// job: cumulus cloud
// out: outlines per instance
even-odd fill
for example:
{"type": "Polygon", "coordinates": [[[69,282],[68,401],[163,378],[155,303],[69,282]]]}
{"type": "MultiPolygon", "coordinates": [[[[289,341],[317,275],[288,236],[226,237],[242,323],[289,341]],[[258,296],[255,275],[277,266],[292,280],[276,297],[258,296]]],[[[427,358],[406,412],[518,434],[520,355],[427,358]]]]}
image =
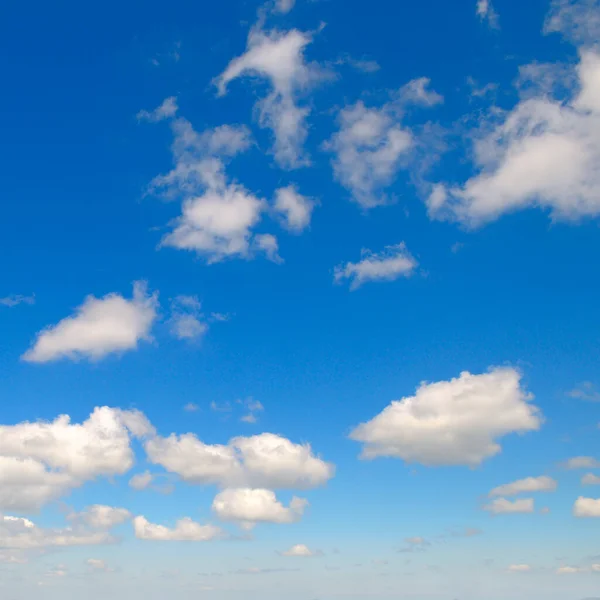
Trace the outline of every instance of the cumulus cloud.
{"type": "Polygon", "coordinates": [[[582,485],[600,485],[600,476],[593,474],[590,473],[583,476],[581,481],[582,485]]]}
{"type": "Polygon", "coordinates": [[[478,376],[465,371],[456,379],[432,383],[422,383],[415,395],[393,402],[373,419],[356,427],[350,434],[350,438],[363,443],[362,459],[372,459],[382,456],[398,457],[407,462],[415,462],[430,466],[453,465],[476,466],[501,451],[499,439],[511,433],[522,433],[538,430],[541,424],[541,416],[538,408],[531,403],[532,395],[526,392],[521,385],[521,374],[513,368],[498,367],[478,376]]]}
{"type": "Polygon", "coordinates": [[[196,296],[188,296],[182,295],[175,298],[171,303],[171,332],[177,339],[186,340],[193,340],[201,338],[208,330],[209,326],[205,317],[201,309],[201,304],[199,300],[196,296]]]}
{"type": "Polygon", "coordinates": [[[315,206],[315,201],[300,194],[294,185],[276,189],[275,196],[275,202],[274,206],[275,210],[280,216],[285,227],[292,232],[299,233],[306,229],[310,223],[313,210],[315,206]]]}
{"type": "Polygon", "coordinates": [[[504,498],[498,498],[483,507],[484,510],[494,515],[505,514],[522,514],[533,513],[535,509],[534,506],[534,500],[530,498],[511,501],[504,498]]]}
{"type": "Polygon", "coordinates": [[[152,474],[148,471],[137,474],[132,477],[129,482],[129,486],[135,490],[140,491],[148,488],[152,482],[154,478],[152,474]]]}
{"type": "Polygon", "coordinates": [[[176,115],[178,108],[176,97],[172,96],[167,98],[155,109],[151,111],[143,110],[139,111],[137,115],[137,119],[152,122],[157,122],[174,117],[176,115]]]}
{"type": "Polygon", "coordinates": [[[231,61],[224,71],[215,81],[220,95],[225,94],[230,83],[237,78],[247,75],[265,79],[269,82],[271,90],[269,94],[258,102],[256,106],[259,117],[259,126],[271,129],[275,137],[273,151],[275,159],[281,167],[291,169],[307,165],[309,161],[303,147],[307,134],[306,120],[310,111],[308,107],[299,105],[299,97],[324,76],[324,71],[315,64],[306,62],[304,55],[305,49],[312,41],[312,35],[295,29],[285,32],[274,30],[266,32],[256,26],[250,32],[245,53],[231,61]]]}
{"type": "Polygon", "coordinates": [[[592,457],[586,456],[580,456],[571,458],[561,464],[562,467],[569,470],[588,469],[600,468],[600,461],[592,457]]]}
{"type": "Polygon", "coordinates": [[[553,479],[547,476],[542,476],[538,477],[531,477],[520,480],[499,486],[491,490],[489,494],[490,497],[499,496],[514,496],[522,493],[543,492],[554,492],[557,488],[557,482],[553,479]]]}
{"type": "Polygon", "coordinates": [[[142,516],[138,516],[133,519],[134,532],[137,539],[151,541],[193,541],[202,542],[209,541],[221,536],[223,533],[221,529],[213,525],[202,525],[194,521],[188,517],[178,520],[174,528],[171,529],[165,526],[151,523],[142,516]]]}
{"type": "Polygon", "coordinates": [[[428,202],[430,215],[435,218],[456,220],[471,228],[477,227],[494,220],[506,213],[537,206],[549,211],[553,220],[573,221],[600,214],[600,172],[596,167],[600,159],[600,95],[598,84],[600,77],[600,55],[594,51],[582,50],[576,70],[575,90],[568,100],[554,99],[543,84],[539,93],[532,93],[523,99],[510,111],[499,117],[496,108],[490,109],[489,120],[484,120],[480,130],[473,132],[475,168],[479,172],[461,185],[442,184],[434,187],[428,202]]]}
{"type": "Polygon", "coordinates": [[[321,554],[319,551],[313,551],[307,546],[303,544],[296,544],[286,551],[282,552],[282,556],[291,557],[300,557],[307,558],[317,556],[321,554]]]}
{"type": "Polygon", "coordinates": [[[412,275],[418,263],[408,251],[404,242],[395,245],[387,246],[382,252],[376,253],[366,249],[361,252],[361,260],[355,263],[349,262],[337,266],[334,270],[334,281],[339,284],[344,280],[350,280],[350,289],[355,290],[365,283],[380,281],[392,281],[401,277],[408,277],[412,275]]]}
{"type": "Polygon", "coordinates": [[[492,4],[491,0],[477,0],[476,8],[476,12],[480,19],[486,22],[491,28],[495,29],[499,29],[499,22],[498,15],[495,10],[492,4]]]}
{"type": "Polygon", "coordinates": [[[227,445],[207,445],[191,433],[179,436],[173,435],[166,438],[157,436],[147,441],[145,447],[148,458],[152,463],[161,465],[170,472],[178,474],[183,480],[193,483],[207,485],[216,484],[224,488],[233,487],[243,487],[277,489],[306,489],[323,485],[334,475],[335,467],[314,455],[309,444],[294,444],[290,440],[274,434],[266,433],[257,436],[233,438],[227,445]]]}
{"type": "Polygon", "coordinates": [[[273,491],[265,489],[246,489],[227,489],[219,493],[215,498],[212,505],[212,509],[218,518],[224,521],[237,521],[248,529],[257,523],[264,522],[280,524],[287,524],[296,522],[301,519],[308,504],[307,500],[293,496],[288,508],[284,506],[277,498],[273,491]]]}
{"type": "Polygon", "coordinates": [[[92,505],[84,511],[69,515],[69,520],[73,522],[82,524],[92,529],[109,530],[129,520],[132,516],[130,512],[126,509],[113,507],[105,505],[92,505]]]}
{"type": "Polygon", "coordinates": [[[574,504],[573,511],[574,516],[582,518],[600,518],[600,499],[587,498],[583,497],[579,497],[574,504]]]}
{"type": "Polygon", "coordinates": [[[124,474],[133,466],[134,456],[130,442],[132,437],[143,437],[154,432],[144,415],[136,411],[125,411],[104,407],[97,408],[84,423],[72,423],[69,415],[63,415],[51,422],[26,422],[13,425],[0,425],[0,509],[32,511],[68,493],[71,489],[97,477],[124,474]]]}
{"type": "Polygon", "coordinates": [[[148,295],[145,283],[137,281],[134,285],[132,300],[128,300],[116,293],[109,294],[99,299],[93,296],[88,296],[82,305],[76,309],[75,314],[62,320],[58,324],[49,327],[39,333],[33,346],[22,357],[26,362],[43,363],[65,358],[73,360],[84,358],[92,360],[99,360],[112,353],[120,353],[137,348],[139,342],[151,340],[150,331],[156,319],[158,302],[157,294],[148,295]]]}
{"type": "Polygon", "coordinates": [[[324,148],[334,154],[332,162],[335,177],[351,194],[353,200],[365,208],[369,208],[386,203],[390,200],[385,191],[393,182],[406,160],[409,151],[415,144],[414,135],[402,122],[406,105],[413,104],[432,106],[442,101],[442,97],[428,89],[430,81],[425,77],[410,82],[396,92],[393,100],[380,107],[367,107],[362,101],[341,110],[338,116],[338,131],[324,144],[324,148]]]}
{"type": "Polygon", "coordinates": [[[12,308],[22,304],[32,305],[35,304],[35,295],[27,296],[17,294],[13,294],[8,296],[0,298],[0,304],[7,307],[12,308]]]}

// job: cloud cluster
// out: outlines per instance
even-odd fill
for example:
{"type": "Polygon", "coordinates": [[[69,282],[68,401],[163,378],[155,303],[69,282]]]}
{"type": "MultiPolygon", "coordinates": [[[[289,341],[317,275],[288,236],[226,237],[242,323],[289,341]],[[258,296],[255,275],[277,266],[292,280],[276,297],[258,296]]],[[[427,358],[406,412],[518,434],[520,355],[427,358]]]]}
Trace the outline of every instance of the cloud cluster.
{"type": "Polygon", "coordinates": [[[480,375],[464,372],[457,378],[447,381],[421,384],[415,395],[393,402],[373,419],[356,427],[350,434],[351,439],[364,443],[362,458],[371,459],[382,456],[398,457],[407,462],[415,462],[430,466],[445,465],[463,465],[476,466],[501,451],[499,439],[511,433],[522,433],[538,430],[542,422],[539,410],[531,402],[532,396],[521,387],[521,374],[513,368],[499,367],[480,375]]]}

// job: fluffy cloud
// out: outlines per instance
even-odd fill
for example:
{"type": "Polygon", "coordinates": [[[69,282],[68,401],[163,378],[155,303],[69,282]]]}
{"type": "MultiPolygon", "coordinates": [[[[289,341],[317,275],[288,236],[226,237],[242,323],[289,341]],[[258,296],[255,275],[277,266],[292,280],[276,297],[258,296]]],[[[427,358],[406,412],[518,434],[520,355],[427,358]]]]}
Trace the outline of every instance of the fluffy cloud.
{"type": "Polygon", "coordinates": [[[139,111],[137,115],[138,120],[143,120],[151,122],[157,122],[174,117],[178,109],[177,101],[176,97],[167,97],[159,107],[151,111],[143,110],[139,111]]]}
{"type": "Polygon", "coordinates": [[[338,116],[339,129],[323,147],[334,154],[332,164],[335,177],[352,195],[352,199],[365,208],[369,208],[389,202],[384,189],[391,185],[403,164],[403,160],[415,142],[412,132],[401,123],[406,104],[418,104],[430,107],[440,102],[442,97],[428,89],[429,81],[426,77],[412,81],[396,92],[393,100],[379,108],[365,106],[362,100],[341,110],[338,116]]]}
{"type": "Polygon", "coordinates": [[[100,299],[89,295],[82,305],[76,309],[75,315],[64,319],[57,324],[40,332],[32,348],[21,357],[28,362],[43,363],[64,358],[72,359],[87,358],[93,360],[98,360],[111,353],[122,352],[135,349],[141,340],[151,340],[150,331],[157,316],[157,294],[148,295],[144,282],[135,282],[132,299],[128,300],[116,293],[109,294],[100,299]]]}
{"type": "Polygon", "coordinates": [[[534,506],[534,500],[529,498],[527,499],[519,499],[514,501],[510,501],[504,498],[497,498],[487,505],[483,507],[484,510],[494,515],[505,514],[524,514],[533,513],[535,509],[534,506]]]}
{"type": "Polygon", "coordinates": [[[498,28],[498,16],[492,4],[491,0],[477,0],[476,9],[477,14],[482,21],[486,21],[491,28],[496,29],[498,28]]]}
{"type": "Polygon", "coordinates": [[[316,556],[320,555],[320,552],[311,550],[309,547],[303,544],[296,544],[286,551],[282,552],[282,556],[291,557],[300,557],[307,558],[316,556]]]}
{"type": "MultiPolygon", "coordinates": [[[[600,55],[592,51],[582,51],[576,73],[575,92],[568,101],[556,100],[549,95],[546,85],[542,85],[539,93],[524,98],[498,121],[498,113],[494,108],[490,113],[490,121],[483,124],[481,130],[475,133],[474,159],[478,173],[459,186],[445,185],[435,187],[429,199],[429,210],[432,217],[457,220],[469,227],[476,227],[498,218],[503,214],[531,207],[539,207],[549,210],[553,219],[571,221],[600,214],[600,171],[595,167],[600,161],[600,55]]],[[[543,78],[559,76],[551,70],[543,78]]]]}
{"type": "Polygon", "coordinates": [[[31,550],[55,547],[83,546],[113,543],[114,539],[106,531],[88,531],[76,528],[52,529],[44,529],[37,526],[31,520],[7,516],[0,516],[0,548],[23,550],[31,550]]]}
{"type": "Polygon", "coordinates": [[[257,103],[260,126],[271,129],[275,137],[273,152],[276,160],[281,167],[291,169],[306,165],[308,161],[303,148],[307,133],[306,119],[309,113],[308,107],[298,105],[298,96],[323,76],[323,71],[316,65],[307,63],[304,57],[305,48],[313,41],[311,34],[301,32],[295,29],[285,32],[274,30],[267,33],[259,28],[253,28],[249,34],[246,52],[231,61],[225,70],[215,81],[220,95],[226,94],[228,83],[239,77],[246,75],[254,76],[268,80],[271,87],[270,93],[257,103]]]}
{"type": "Polygon", "coordinates": [[[152,524],[142,516],[138,516],[133,519],[134,530],[136,538],[143,540],[154,541],[195,541],[202,542],[212,540],[222,535],[222,530],[216,526],[210,525],[202,525],[187,517],[177,521],[175,528],[171,529],[162,525],[152,524]]]}
{"type": "Polygon", "coordinates": [[[71,522],[82,524],[92,529],[109,530],[129,520],[132,516],[128,510],[123,508],[119,508],[103,505],[95,505],[88,507],[85,511],[78,513],[74,513],[68,517],[71,522]]]}
{"type": "Polygon", "coordinates": [[[592,468],[600,468],[600,461],[592,457],[584,456],[574,457],[562,463],[562,467],[570,470],[574,470],[592,468]]]}
{"type": "Polygon", "coordinates": [[[596,44],[600,36],[600,12],[597,0],[552,0],[551,8],[544,24],[544,32],[548,34],[558,32],[577,45],[587,46],[596,44]]]}
{"type": "Polygon", "coordinates": [[[208,330],[209,326],[201,310],[201,304],[196,296],[178,296],[171,302],[171,332],[176,338],[184,340],[192,340],[201,338],[208,330]]]}
{"type": "Polygon", "coordinates": [[[574,504],[573,511],[574,516],[582,518],[600,518],[600,499],[587,498],[583,497],[579,497],[574,504]]]}
{"type": "Polygon", "coordinates": [[[45,504],[65,494],[71,489],[97,477],[123,474],[131,468],[135,459],[130,444],[131,437],[142,437],[153,433],[153,428],[144,416],[136,411],[125,411],[103,407],[96,408],[87,420],[80,424],[72,423],[68,415],[63,415],[51,422],[29,422],[0,426],[0,509],[31,511],[38,509],[45,504]]]}
{"type": "Polygon", "coordinates": [[[337,266],[334,271],[334,282],[339,283],[346,279],[351,280],[350,289],[355,290],[366,282],[381,281],[391,281],[403,277],[408,277],[412,275],[418,263],[407,250],[403,241],[402,243],[386,247],[384,251],[377,253],[363,249],[362,254],[362,259],[355,263],[349,262],[337,266]]]}
{"type": "Polygon", "coordinates": [[[149,487],[152,482],[154,478],[152,474],[148,471],[134,475],[129,482],[129,486],[135,490],[140,491],[145,489],[149,487]]]}
{"type": "Polygon", "coordinates": [[[284,14],[289,12],[293,9],[296,0],[275,0],[275,4],[274,9],[277,12],[284,14]]]}
{"type": "Polygon", "coordinates": [[[415,395],[393,402],[371,421],[361,424],[351,432],[350,438],[364,444],[362,458],[371,459],[381,456],[388,456],[432,466],[445,465],[464,465],[475,466],[502,451],[498,439],[510,433],[523,433],[539,429],[541,422],[540,410],[530,403],[532,396],[521,387],[521,375],[516,369],[498,367],[478,376],[464,371],[458,378],[434,383],[422,383],[415,395]]]}
{"type": "Polygon", "coordinates": [[[205,258],[209,265],[229,258],[248,258],[254,253],[269,250],[262,247],[260,236],[254,236],[252,229],[260,222],[263,213],[268,207],[265,201],[257,197],[240,184],[228,181],[225,170],[226,160],[247,149],[250,143],[250,133],[246,127],[221,126],[198,134],[186,119],[178,118],[170,122],[174,137],[172,150],[175,166],[169,173],[154,178],[149,187],[149,192],[171,198],[183,199],[182,213],[172,224],[172,230],[162,238],[161,246],[193,251],[205,258]]]}
{"type": "Polygon", "coordinates": [[[281,524],[295,523],[301,519],[308,504],[307,500],[296,497],[292,498],[289,507],[285,507],[282,503],[278,501],[274,492],[266,489],[228,489],[221,492],[214,499],[212,509],[219,519],[226,521],[237,521],[249,528],[259,522],[265,522],[281,524]]]}
{"type": "Polygon", "coordinates": [[[300,194],[295,186],[291,185],[286,187],[277,189],[275,193],[275,211],[281,216],[284,226],[291,231],[298,233],[304,230],[310,224],[312,212],[315,206],[315,201],[300,194]]]}
{"type": "Polygon", "coordinates": [[[598,476],[594,474],[589,473],[589,474],[584,475],[581,480],[582,485],[600,485],[600,476],[598,476]]]}
{"type": "Polygon", "coordinates": [[[538,477],[531,477],[520,480],[499,486],[490,491],[489,495],[490,497],[499,496],[514,496],[522,493],[543,492],[554,492],[557,488],[557,482],[553,479],[547,476],[542,476],[538,477]]]}
{"type": "Polygon", "coordinates": [[[148,458],[152,463],[161,465],[169,471],[177,474],[186,481],[199,484],[216,484],[222,487],[244,487],[278,489],[306,489],[325,484],[334,474],[334,466],[313,455],[310,444],[299,445],[275,434],[265,433],[258,436],[233,438],[227,445],[210,445],[204,443],[191,433],[180,436],[154,437],[146,442],[145,447],[148,458]]]}

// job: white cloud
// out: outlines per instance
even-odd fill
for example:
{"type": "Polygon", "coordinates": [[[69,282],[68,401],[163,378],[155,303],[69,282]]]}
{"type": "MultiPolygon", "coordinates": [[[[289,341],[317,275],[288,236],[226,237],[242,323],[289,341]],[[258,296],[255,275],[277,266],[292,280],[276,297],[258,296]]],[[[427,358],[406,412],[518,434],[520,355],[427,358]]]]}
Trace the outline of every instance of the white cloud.
{"type": "Polygon", "coordinates": [[[535,509],[534,504],[534,500],[530,498],[524,499],[518,499],[514,501],[510,501],[504,498],[497,498],[489,504],[484,506],[482,509],[494,515],[503,514],[526,514],[533,513],[535,509]]]}
{"type": "Polygon", "coordinates": [[[415,395],[393,402],[371,421],[361,424],[351,432],[350,438],[364,444],[362,458],[371,459],[381,456],[399,457],[407,462],[416,462],[431,466],[446,465],[463,465],[476,466],[501,451],[500,438],[511,433],[523,433],[539,429],[541,422],[540,410],[531,403],[532,395],[526,392],[521,385],[521,374],[513,368],[498,367],[480,375],[463,372],[458,378],[434,383],[422,383],[415,395]]]}
{"type": "Polygon", "coordinates": [[[506,569],[510,572],[517,573],[524,573],[531,572],[532,568],[530,565],[526,564],[513,564],[515,565],[511,565],[506,569]]]}
{"type": "Polygon", "coordinates": [[[165,99],[159,107],[151,111],[143,110],[139,111],[137,115],[137,119],[152,122],[157,122],[174,117],[176,115],[178,108],[176,97],[172,96],[165,99]]]}
{"type": "Polygon", "coordinates": [[[264,433],[258,436],[233,438],[227,445],[206,445],[193,434],[173,435],[167,438],[157,437],[148,440],[145,445],[148,458],[152,463],[161,465],[169,471],[177,474],[186,481],[199,484],[216,484],[222,487],[244,487],[278,489],[304,489],[316,487],[324,484],[334,475],[335,467],[315,456],[309,444],[300,445],[275,434],[264,433]]]}
{"type": "Polygon", "coordinates": [[[27,296],[17,294],[13,294],[8,296],[0,298],[0,305],[6,306],[10,308],[23,304],[31,305],[35,304],[35,295],[27,296]]]}
{"type": "Polygon", "coordinates": [[[315,201],[300,194],[294,185],[276,189],[274,209],[280,215],[286,228],[293,232],[299,233],[308,227],[310,223],[313,210],[315,206],[315,201]]]}
{"type": "Polygon", "coordinates": [[[275,4],[274,9],[275,11],[283,14],[287,13],[291,11],[295,5],[295,0],[275,0],[275,4]]]}
{"type": "Polygon", "coordinates": [[[87,531],[83,529],[68,528],[60,529],[42,529],[27,519],[4,516],[0,516],[0,548],[23,550],[43,549],[44,548],[94,545],[114,543],[114,539],[105,531],[87,531]]]}
{"type": "Polygon", "coordinates": [[[600,461],[592,457],[584,456],[570,458],[561,465],[564,468],[571,470],[600,468],[600,461]]]}
{"type": "Polygon", "coordinates": [[[579,567],[565,566],[561,566],[563,567],[559,567],[556,571],[557,574],[562,575],[578,574],[586,571],[586,569],[579,567]]]}
{"type": "Polygon", "coordinates": [[[589,474],[584,475],[581,480],[582,485],[600,485],[600,476],[598,476],[594,474],[589,473],[589,474]]]}
{"type": "Polygon", "coordinates": [[[184,406],[183,410],[187,412],[197,412],[201,409],[200,408],[196,403],[190,402],[184,406]]]}
{"type": "Polygon", "coordinates": [[[152,482],[154,478],[152,474],[148,471],[137,474],[132,477],[129,482],[129,486],[135,490],[140,491],[148,488],[152,482]]]}
{"type": "Polygon", "coordinates": [[[87,420],[80,424],[72,423],[68,415],[60,416],[52,422],[26,422],[13,425],[0,425],[0,509],[21,510],[25,511],[36,510],[45,504],[66,494],[73,488],[97,477],[123,474],[131,468],[135,459],[130,444],[131,436],[142,437],[153,432],[152,427],[140,412],[97,407],[87,420]]]}
{"type": "Polygon", "coordinates": [[[407,251],[405,242],[394,245],[388,246],[382,252],[378,253],[363,249],[361,253],[361,260],[355,263],[349,262],[336,266],[334,272],[334,282],[339,283],[346,279],[350,280],[350,289],[355,290],[365,283],[377,281],[392,281],[401,277],[408,277],[412,275],[418,264],[412,255],[407,251]]]}
{"type": "Polygon", "coordinates": [[[64,319],[40,332],[34,344],[22,357],[26,362],[43,363],[65,358],[74,360],[82,358],[93,360],[99,360],[111,353],[120,353],[137,348],[139,342],[151,340],[150,332],[157,315],[157,294],[148,295],[144,282],[135,282],[132,299],[128,300],[116,293],[109,294],[100,299],[89,295],[82,305],[76,309],[75,315],[64,319]]]}
{"type": "Polygon", "coordinates": [[[323,77],[323,72],[317,65],[306,62],[304,56],[305,47],[312,42],[312,35],[295,29],[285,32],[274,30],[267,32],[254,27],[249,34],[246,52],[231,61],[225,70],[215,81],[220,95],[226,94],[228,83],[239,77],[246,75],[255,76],[268,80],[271,87],[270,93],[257,103],[260,126],[271,129],[275,137],[273,152],[277,162],[282,168],[292,169],[309,164],[303,148],[307,133],[306,119],[310,111],[308,107],[299,107],[298,100],[300,93],[307,90],[310,86],[323,77]]]}
{"type": "Polygon", "coordinates": [[[306,558],[320,555],[320,552],[311,550],[309,547],[303,544],[299,544],[292,546],[289,550],[282,552],[282,556],[291,557],[302,557],[306,558]]]}
{"type": "Polygon", "coordinates": [[[268,259],[276,263],[282,263],[283,261],[279,254],[278,240],[274,235],[270,234],[255,235],[256,247],[265,254],[268,259]]]}
{"type": "Polygon", "coordinates": [[[427,107],[431,107],[443,103],[444,97],[430,88],[431,80],[426,77],[422,77],[410,81],[399,90],[399,98],[402,104],[412,104],[427,107]]]}
{"type": "Polygon", "coordinates": [[[106,572],[110,570],[108,566],[104,560],[91,558],[86,560],[86,564],[92,569],[98,571],[104,571],[106,572]]]}
{"type": "Polygon", "coordinates": [[[572,398],[588,401],[595,402],[600,402],[600,391],[597,390],[592,382],[587,381],[583,382],[573,389],[568,392],[567,395],[572,398]]]}
{"type": "Polygon", "coordinates": [[[92,529],[109,530],[131,519],[132,515],[127,509],[114,507],[103,505],[92,505],[82,512],[69,515],[68,519],[72,522],[82,524],[92,529]]]}
{"type": "Polygon", "coordinates": [[[545,34],[554,33],[559,33],[577,45],[595,45],[600,37],[600,12],[597,0],[553,0],[544,25],[545,34]]]}
{"type": "Polygon", "coordinates": [[[249,412],[249,413],[241,417],[240,421],[251,424],[257,423],[258,419],[256,413],[264,411],[264,407],[260,401],[256,401],[251,398],[249,398],[243,401],[239,400],[238,399],[238,403],[242,404],[249,412]]]}
{"type": "Polygon", "coordinates": [[[202,338],[207,331],[209,327],[205,317],[201,309],[201,304],[196,296],[187,296],[183,295],[175,298],[171,303],[171,316],[170,320],[172,333],[177,339],[186,340],[192,340],[202,338]]]}
{"type": "Polygon", "coordinates": [[[579,497],[574,504],[573,511],[574,516],[582,518],[600,518],[600,499],[587,498],[583,497],[579,497]]]}
{"type": "Polygon", "coordinates": [[[600,160],[600,55],[591,51],[582,51],[577,71],[576,91],[568,101],[553,99],[545,89],[522,100],[510,111],[499,118],[496,108],[490,110],[489,119],[485,119],[480,129],[472,134],[475,138],[474,159],[478,173],[459,186],[446,185],[436,186],[428,202],[430,215],[435,218],[453,219],[473,228],[498,218],[503,214],[532,207],[548,209],[553,220],[571,221],[600,215],[600,172],[596,167],[600,160]]]}
{"type": "Polygon", "coordinates": [[[547,476],[542,476],[538,477],[530,477],[520,480],[499,486],[491,490],[489,494],[490,497],[497,496],[514,496],[522,493],[543,492],[554,492],[557,488],[557,482],[553,479],[547,476]]]}
{"type": "Polygon", "coordinates": [[[499,29],[499,21],[498,16],[492,4],[491,0],[477,0],[476,9],[477,14],[482,21],[486,21],[491,28],[495,29],[499,29]]]}
{"type": "Polygon", "coordinates": [[[219,493],[215,498],[212,505],[212,509],[218,518],[225,521],[236,521],[248,528],[260,522],[283,524],[295,523],[301,519],[308,504],[307,500],[293,496],[288,508],[284,506],[277,498],[273,491],[264,489],[237,488],[239,489],[227,489],[219,493]]]}
{"type": "Polygon", "coordinates": [[[152,524],[147,519],[142,516],[138,516],[133,519],[134,530],[136,538],[143,540],[154,541],[195,541],[200,542],[209,541],[221,536],[223,533],[221,529],[213,525],[202,525],[187,517],[177,521],[175,528],[171,529],[162,525],[152,524]]]}

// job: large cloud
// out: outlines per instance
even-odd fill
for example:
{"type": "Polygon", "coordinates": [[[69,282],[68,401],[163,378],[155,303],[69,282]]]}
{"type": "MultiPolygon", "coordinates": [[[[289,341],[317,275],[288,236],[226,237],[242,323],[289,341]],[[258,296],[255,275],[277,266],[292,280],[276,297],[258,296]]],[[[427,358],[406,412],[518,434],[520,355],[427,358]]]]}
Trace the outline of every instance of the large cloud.
{"type": "Polygon", "coordinates": [[[73,316],[68,317],[40,332],[32,348],[25,353],[22,358],[29,362],[43,363],[63,358],[75,359],[82,358],[98,360],[111,353],[117,353],[135,349],[140,341],[150,339],[150,332],[157,315],[157,295],[147,295],[145,283],[136,281],[133,292],[133,298],[129,300],[116,293],[109,294],[100,299],[89,295],[73,316]]]}
{"type": "Polygon", "coordinates": [[[192,434],[165,437],[155,437],[146,441],[145,448],[149,459],[152,463],[159,464],[169,471],[177,474],[186,481],[199,484],[216,484],[222,487],[246,487],[276,489],[305,489],[325,484],[334,475],[334,467],[314,455],[309,444],[295,444],[283,437],[273,434],[265,433],[257,436],[233,438],[227,445],[207,445],[192,434]]]}
{"type": "Polygon", "coordinates": [[[493,368],[487,373],[475,375],[464,371],[458,378],[447,381],[421,384],[415,395],[393,402],[373,419],[360,425],[351,432],[350,437],[364,444],[362,458],[369,459],[384,456],[397,457],[409,462],[415,462],[430,466],[445,465],[463,465],[476,466],[502,451],[498,439],[510,433],[521,433],[539,429],[541,422],[539,411],[530,401],[532,397],[521,387],[521,374],[513,368],[493,368]]]}
{"type": "Polygon", "coordinates": [[[153,428],[144,416],[136,411],[123,411],[106,407],[96,408],[87,420],[82,423],[72,423],[69,415],[63,415],[50,422],[25,422],[14,425],[0,425],[0,509],[31,511],[38,509],[48,502],[66,494],[69,490],[97,477],[123,474],[129,470],[135,461],[131,445],[131,437],[142,437],[153,433],[153,428]]]}

